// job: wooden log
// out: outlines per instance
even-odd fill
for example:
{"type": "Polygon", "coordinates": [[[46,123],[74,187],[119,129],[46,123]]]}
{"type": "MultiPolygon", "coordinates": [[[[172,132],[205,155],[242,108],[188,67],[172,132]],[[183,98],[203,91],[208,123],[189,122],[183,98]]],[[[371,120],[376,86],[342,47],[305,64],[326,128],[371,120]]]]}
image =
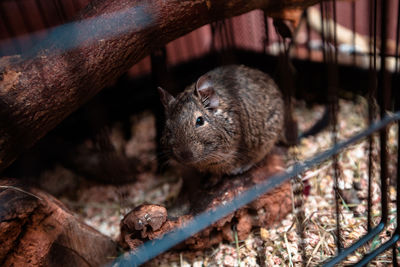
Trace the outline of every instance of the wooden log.
{"type": "MultiPolygon", "coordinates": [[[[224,203],[229,202],[241,193],[253,186],[284,170],[284,164],[281,152],[277,150],[269,155],[259,167],[251,169],[246,173],[235,176],[226,176],[218,180],[217,185],[209,186],[203,184],[197,187],[194,192],[189,193],[192,197],[190,204],[190,212],[177,217],[168,217],[168,210],[158,205],[146,204],[139,206],[126,215],[121,222],[121,235],[118,241],[123,248],[134,250],[148,240],[160,238],[166,233],[176,228],[181,227],[194,218],[196,214],[214,209],[224,203]]],[[[282,220],[292,209],[291,184],[286,182],[268,192],[249,204],[226,216],[192,237],[186,240],[175,248],[206,249],[225,240],[231,242],[235,241],[232,226],[235,224],[239,240],[245,239],[254,227],[268,227],[282,220]]],[[[183,201],[179,198],[176,205],[182,205],[183,201]]]]}
{"type": "Polygon", "coordinates": [[[31,146],[66,117],[103,88],[113,83],[116,79],[133,65],[153,50],[207,23],[241,14],[254,9],[263,9],[269,11],[276,11],[286,7],[300,7],[315,4],[319,0],[271,0],[162,0],[139,1],[121,0],[109,1],[103,0],[94,0],[81,12],[76,22],[64,25],[54,30],[47,39],[27,55],[0,58],[0,171],[4,170],[22,151],[31,146]]]}
{"type": "Polygon", "coordinates": [[[1,205],[0,214],[0,266],[101,266],[111,261],[118,253],[116,243],[107,237],[82,222],[60,202],[45,192],[22,185],[12,179],[2,179],[0,183],[0,201],[1,205]]]}

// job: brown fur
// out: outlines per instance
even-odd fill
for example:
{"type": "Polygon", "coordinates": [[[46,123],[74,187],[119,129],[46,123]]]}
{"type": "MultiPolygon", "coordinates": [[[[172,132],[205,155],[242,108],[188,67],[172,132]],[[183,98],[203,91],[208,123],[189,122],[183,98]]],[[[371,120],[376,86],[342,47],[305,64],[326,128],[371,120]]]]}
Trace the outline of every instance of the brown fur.
{"type": "Polygon", "coordinates": [[[193,167],[202,172],[209,172],[215,174],[239,174],[249,169],[262,160],[271,149],[280,136],[282,130],[284,118],[283,100],[277,86],[268,75],[258,70],[241,65],[231,65],[217,68],[200,77],[196,84],[191,85],[175,98],[160,88],[161,97],[166,113],[166,122],[162,142],[172,158],[185,165],[193,167]],[[196,121],[201,116],[204,120],[204,125],[197,125],[196,121]]]}

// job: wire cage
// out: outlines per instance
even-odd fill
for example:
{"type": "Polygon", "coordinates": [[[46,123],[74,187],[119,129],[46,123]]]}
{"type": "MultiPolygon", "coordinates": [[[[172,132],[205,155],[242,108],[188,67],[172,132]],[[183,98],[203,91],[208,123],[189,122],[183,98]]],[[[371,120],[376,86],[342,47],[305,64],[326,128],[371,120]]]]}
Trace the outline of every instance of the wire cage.
{"type": "MultiPolygon", "coordinates": [[[[111,162],[112,173],[101,168],[96,173],[104,183],[113,178],[119,183],[126,183],[141,172],[133,173],[126,163],[112,153],[116,144],[103,138],[111,133],[103,127],[118,116],[123,129],[130,128],[130,115],[150,108],[157,118],[154,139],[160,138],[163,116],[156,89],[159,85],[177,93],[202,74],[216,66],[230,64],[243,64],[263,70],[274,78],[284,94],[288,112],[293,114],[299,124],[299,130],[288,153],[291,164],[286,171],[248,189],[230,201],[210,211],[197,214],[193,220],[158,239],[144,243],[132,253],[127,253],[109,262],[111,266],[136,266],[148,261],[287,181],[300,184],[302,199],[297,211],[285,217],[289,224],[277,223],[269,229],[258,228],[257,261],[254,266],[308,266],[321,265],[325,266],[346,265],[364,266],[369,263],[377,266],[398,265],[399,218],[397,212],[400,202],[398,146],[399,142],[398,123],[400,118],[399,67],[400,3],[394,0],[374,0],[338,1],[334,0],[294,11],[295,15],[282,18],[278,15],[258,10],[205,25],[163,46],[153,45],[151,55],[141,60],[110,86],[64,121],[3,172],[5,176],[36,180],[46,168],[60,161],[71,167],[75,165],[68,160],[71,143],[83,143],[81,135],[94,136],[92,145],[111,162]],[[305,131],[315,116],[328,129],[305,131]],[[145,89],[132,91],[132,87],[145,89]],[[308,110],[318,111],[311,115],[308,110]]],[[[90,2],[82,0],[65,1],[7,0],[0,3],[0,57],[5,58],[17,54],[32,56],[44,41],[55,41],[63,31],[70,31],[69,39],[59,41],[62,54],[88,44],[85,40],[73,37],[76,17],[90,2]]],[[[113,34],[113,30],[91,18],[87,21],[91,26],[94,40],[100,40],[113,34]]],[[[240,257],[240,242],[236,239],[236,261],[233,265],[248,266],[240,257]]],[[[125,15],[117,12],[113,16],[116,20],[123,19],[125,15]]],[[[163,161],[159,158],[159,169],[163,161]]]]}

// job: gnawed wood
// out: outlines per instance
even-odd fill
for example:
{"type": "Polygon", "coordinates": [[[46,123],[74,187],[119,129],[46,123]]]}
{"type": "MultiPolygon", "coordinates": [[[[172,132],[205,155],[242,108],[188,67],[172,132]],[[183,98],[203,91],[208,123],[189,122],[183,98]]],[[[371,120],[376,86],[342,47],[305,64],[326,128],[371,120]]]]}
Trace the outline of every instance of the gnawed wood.
{"type": "MultiPolygon", "coordinates": [[[[166,233],[178,227],[182,226],[189,221],[193,219],[196,214],[209,210],[215,209],[218,206],[230,201],[239,194],[253,186],[266,180],[273,175],[282,171],[284,167],[282,156],[276,149],[274,153],[270,154],[259,167],[252,169],[244,174],[233,177],[224,177],[215,185],[208,186],[204,184],[194,192],[190,192],[191,197],[190,206],[190,212],[176,218],[171,218],[167,216],[167,210],[163,207],[157,205],[147,204],[139,206],[126,215],[121,222],[121,229],[120,244],[126,249],[130,249],[134,250],[146,241],[160,238],[166,233]]],[[[254,227],[260,226],[267,227],[272,225],[283,219],[292,209],[291,187],[289,182],[286,182],[260,197],[251,203],[226,216],[199,233],[188,239],[175,248],[182,248],[203,249],[219,243],[225,240],[230,242],[234,242],[234,236],[233,227],[235,224],[239,240],[245,239],[252,229],[254,227]]],[[[178,205],[182,205],[182,201],[177,200],[178,205]]]]}

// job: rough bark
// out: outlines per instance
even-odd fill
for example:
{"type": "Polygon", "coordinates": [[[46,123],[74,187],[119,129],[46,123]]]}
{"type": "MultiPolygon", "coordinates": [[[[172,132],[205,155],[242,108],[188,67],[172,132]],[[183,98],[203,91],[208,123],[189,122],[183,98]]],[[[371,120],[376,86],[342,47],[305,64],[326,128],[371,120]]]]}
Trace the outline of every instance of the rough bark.
{"type": "MultiPolygon", "coordinates": [[[[273,175],[281,172],[284,167],[282,156],[276,149],[275,152],[267,157],[259,168],[252,169],[248,172],[234,177],[224,177],[215,185],[211,186],[203,185],[197,188],[195,192],[189,192],[193,197],[190,203],[190,212],[181,216],[174,218],[168,217],[168,212],[163,206],[148,204],[142,205],[134,209],[124,217],[121,223],[121,230],[120,243],[123,248],[134,250],[146,241],[158,238],[175,228],[180,227],[192,219],[198,213],[214,209],[224,203],[231,201],[234,197],[250,188],[252,186],[266,180],[273,175]]],[[[253,227],[261,226],[265,227],[270,226],[281,220],[292,210],[291,187],[289,182],[286,182],[260,197],[251,203],[239,209],[233,213],[219,220],[204,230],[183,242],[176,248],[182,248],[203,249],[226,240],[231,242],[234,241],[234,234],[232,228],[235,224],[239,240],[244,240],[251,231],[253,227]]],[[[183,200],[177,200],[178,205],[182,205],[183,200]]]]}
{"type": "Polygon", "coordinates": [[[0,58],[0,171],[4,170],[22,151],[29,147],[70,114],[103,88],[112,83],[131,66],[155,49],[201,26],[216,20],[241,14],[254,9],[264,9],[268,11],[277,11],[284,7],[295,7],[313,4],[318,0],[163,0],[139,1],[121,0],[111,1],[95,0],[83,10],[74,24],[68,24],[54,30],[47,39],[27,55],[0,58]]]}
{"type": "Polygon", "coordinates": [[[22,185],[11,179],[3,179],[0,183],[0,201],[1,205],[0,214],[0,266],[99,266],[108,263],[111,257],[116,257],[118,253],[116,244],[109,238],[83,223],[60,202],[42,191],[22,185]]]}

